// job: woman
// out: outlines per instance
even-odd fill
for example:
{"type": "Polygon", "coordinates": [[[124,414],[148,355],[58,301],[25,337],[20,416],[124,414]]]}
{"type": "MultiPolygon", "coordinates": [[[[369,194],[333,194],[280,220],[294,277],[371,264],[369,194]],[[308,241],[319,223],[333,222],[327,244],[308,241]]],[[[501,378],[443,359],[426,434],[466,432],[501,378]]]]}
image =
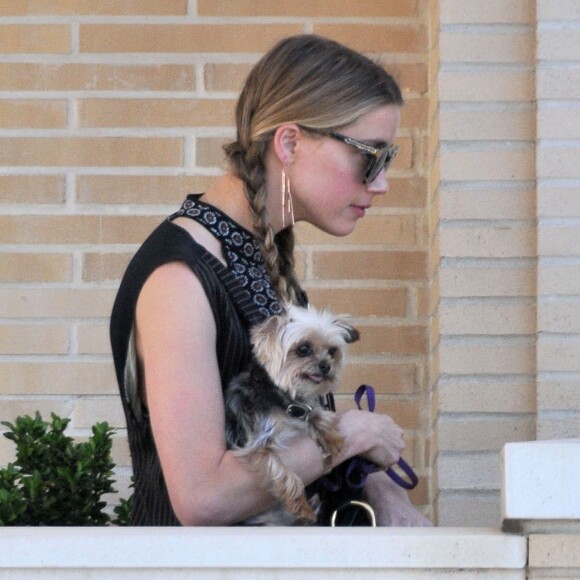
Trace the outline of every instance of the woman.
{"type": "MultiPolygon", "coordinates": [[[[293,268],[293,222],[305,221],[334,236],[349,235],[377,196],[388,191],[385,169],[397,150],[392,146],[399,123],[402,96],[394,80],[372,61],[332,41],[307,34],[283,40],[258,62],[248,77],[236,108],[237,140],[225,148],[231,169],[200,196],[189,196],[180,210],[157,228],[133,259],[121,284],[111,319],[111,337],[116,370],[126,413],[135,480],[134,525],[231,525],[263,511],[273,502],[254,475],[246,471],[225,446],[223,392],[232,377],[244,369],[250,354],[247,329],[255,322],[280,311],[280,301],[305,302],[293,268]]],[[[389,416],[352,410],[338,416],[338,426],[347,443],[343,454],[331,458],[333,467],[357,454],[385,468],[397,462],[404,447],[401,430],[389,416]]],[[[382,524],[419,525],[427,523],[383,472],[370,476],[367,491],[382,524]]],[[[296,441],[283,453],[283,460],[309,485],[325,472],[325,462],[316,443],[307,437],[296,441]]]]}

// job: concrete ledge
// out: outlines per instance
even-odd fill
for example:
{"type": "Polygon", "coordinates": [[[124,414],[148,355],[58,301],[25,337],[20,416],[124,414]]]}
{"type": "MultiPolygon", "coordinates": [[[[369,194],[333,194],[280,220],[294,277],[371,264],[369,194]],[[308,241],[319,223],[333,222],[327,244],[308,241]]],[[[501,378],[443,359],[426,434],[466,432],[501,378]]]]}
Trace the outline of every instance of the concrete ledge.
{"type": "Polygon", "coordinates": [[[471,578],[467,571],[476,572],[481,578],[524,579],[527,553],[526,538],[508,535],[492,529],[436,528],[429,529],[391,528],[374,529],[366,528],[250,528],[47,528],[0,528],[0,578],[37,578],[41,569],[43,578],[70,578],[82,571],[82,578],[129,578],[133,577],[160,578],[178,577],[187,570],[187,578],[262,578],[352,578],[361,577],[405,578],[471,578]]]}
{"type": "Polygon", "coordinates": [[[580,439],[566,439],[565,440],[522,442],[505,444],[502,455],[502,515],[505,523],[504,528],[520,532],[535,532],[543,529],[547,530],[578,533],[580,529],[580,445],[580,439]]]}

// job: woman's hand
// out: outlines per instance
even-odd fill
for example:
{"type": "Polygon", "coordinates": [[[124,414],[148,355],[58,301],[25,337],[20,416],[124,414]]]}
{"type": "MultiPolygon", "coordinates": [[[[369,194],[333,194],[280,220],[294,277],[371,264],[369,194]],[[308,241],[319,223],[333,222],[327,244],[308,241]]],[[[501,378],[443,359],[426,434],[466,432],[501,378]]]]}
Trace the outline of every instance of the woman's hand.
{"type": "Polygon", "coordinates": [[[368,476],[364,491],[364,499],[374,508],[378,526],[427,527],[433,524],[415,508],[409,499],[407,492],[399,486],[384,472],[378,472],[368,476]]]}
{"type": "Polygon", "coordinates": [[[349,410],[339,415],[338,427],[346,442],[346,447],[344,451],[344,459],[357,455],[369,460],[384,469],[397,463],[405,446],[403,439],[403,431],[388,415],[358,410],[349,410]]]}

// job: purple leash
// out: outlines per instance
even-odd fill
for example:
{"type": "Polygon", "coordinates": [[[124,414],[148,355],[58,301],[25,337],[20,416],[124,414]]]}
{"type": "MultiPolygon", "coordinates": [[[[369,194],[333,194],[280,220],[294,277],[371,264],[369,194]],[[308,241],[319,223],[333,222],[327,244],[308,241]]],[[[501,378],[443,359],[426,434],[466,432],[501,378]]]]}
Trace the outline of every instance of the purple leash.
{"type": "MultiPolygon", "coordinates": [[[[375,464],[363,458],[356,456],[349,461],[344,474],[346,484],[352,489],[360,489],[364,487],[367,478],[369,474],[380,471],[380,468],[375,464]]],[[[418,483],[418,478],[414,471],[403,458],[400,458],[396,465],[405,473],[408,479],[406,479],[400,475],[390,466],[386,471],[390,478],[401,487],[408,490],[414,489],[418,483]]],[[[363,397],[366,393],[368,404],[368,411],[374,412],[376,404],[374,388],[368,385],[361,385],[357,390],[354,397],[357,407],[362,411],[361,402],[363,397]]],[[[322,478],[323,485],[331,491],[335,492],[341,489],[343,482],[339,473],[334,471],[322,478]]],[[[330,402],[330,410],[335,410],[332,398],[330,402]]]]}
{"type": "MultiPolygon", "coordinates": [[[[413,469],[409,466],[405,460],[401,456],[397,463],[398,467],[406,474],[408,480],[403,478],[390,466],[385,472],[401,487],[408,490],[414,489],[418,483],[418,478],[413,469]]],[[[374,412],[376,404],[374,388],[368,385],[361,385],[357,390],[354,398],[358,408],[362,411],[361,403],[363,396],[366,394],[368,402],[368,411],[374,412]]],[[[357,457],[356,459],[365,475],[360,487],[364,486],[368,474],[375,472],[379,470],[376,466],[367,460],[357,457]]],[[[350,472],[353,469],[349,465],[350,472]]],[[[347,469],[347,481],[349,471],[347,469]]]]}

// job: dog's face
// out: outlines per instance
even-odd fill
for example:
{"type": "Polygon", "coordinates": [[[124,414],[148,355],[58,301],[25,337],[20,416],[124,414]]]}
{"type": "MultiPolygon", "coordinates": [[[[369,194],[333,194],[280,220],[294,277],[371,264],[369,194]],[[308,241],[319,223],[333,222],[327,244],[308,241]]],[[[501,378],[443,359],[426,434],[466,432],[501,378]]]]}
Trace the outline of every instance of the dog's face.
{"type": "Polygon", "coordinates": [[[291,306],[285,315],[271,317],[252,329],[251,336],[255,357],[268,373],[276,385],[287,391],[294,397],[298,395],[308,397],[323,395],[336,390],[345,355],[346,345],[359,339],[359,332],[342,318],[334,316],[327,312],[320,312],[310,307],[306,308],[291,306]]]}

